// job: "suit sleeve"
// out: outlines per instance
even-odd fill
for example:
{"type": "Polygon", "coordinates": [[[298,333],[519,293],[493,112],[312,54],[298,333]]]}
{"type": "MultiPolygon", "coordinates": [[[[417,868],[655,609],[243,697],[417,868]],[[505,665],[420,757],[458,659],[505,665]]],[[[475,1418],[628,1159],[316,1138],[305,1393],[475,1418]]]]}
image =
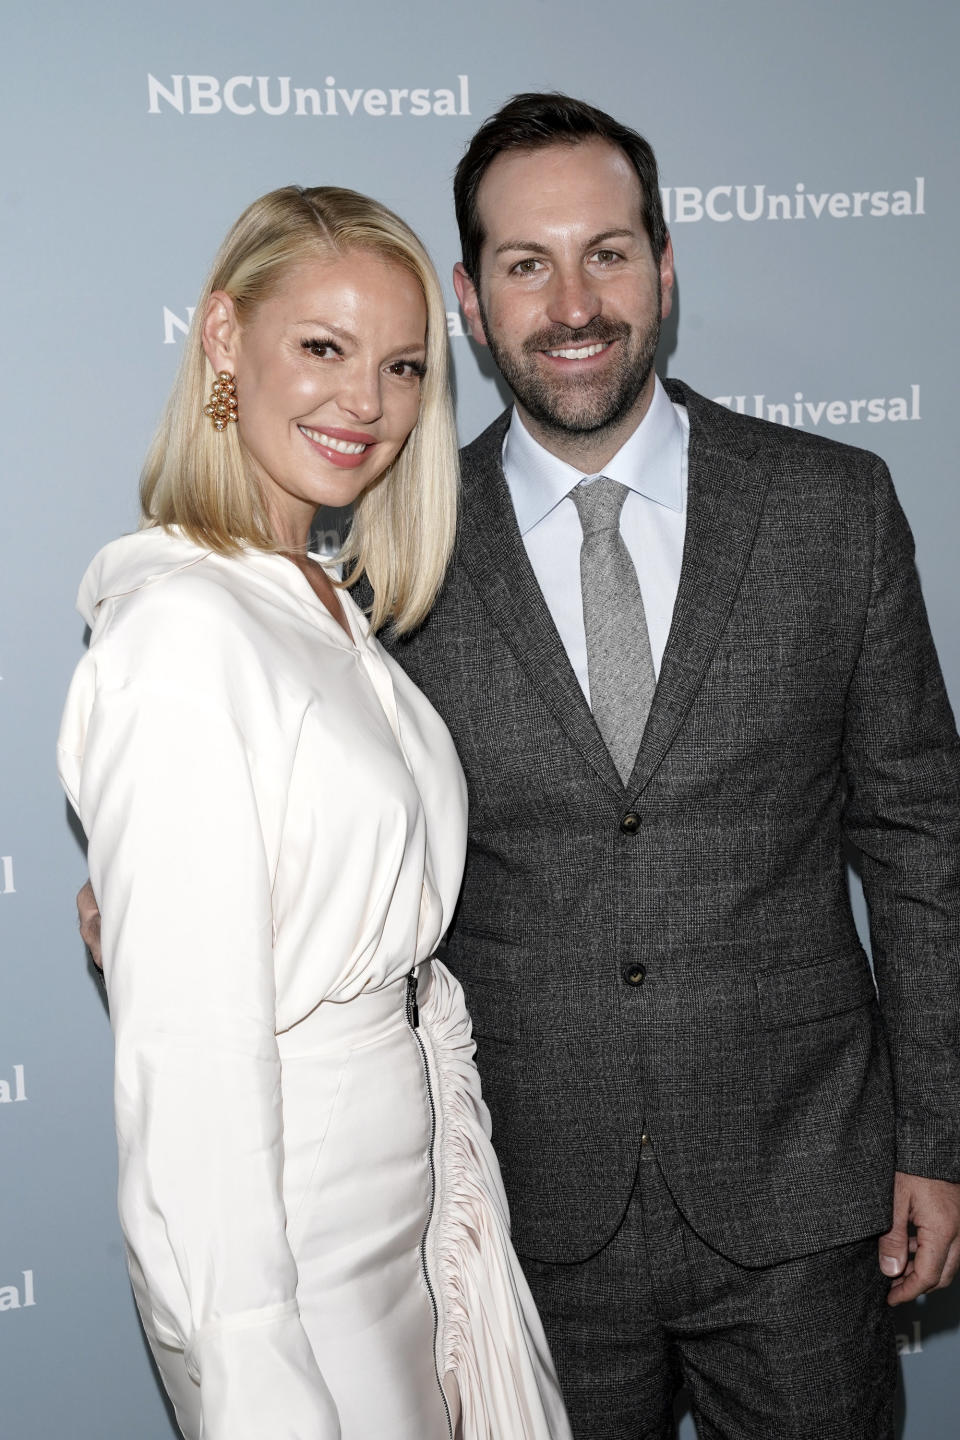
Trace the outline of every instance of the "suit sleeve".
{"type": "Polygon", "coordinates": [[[227,709],[205,699],[149,692],[133,682],[96,695],[87,725],[78,807],[89,841],[89,872],[103,913],[103,949],[115,1043],[120,1216],[135,1268],[143,1272],[154,1327],[162,1342],[183,1350],[189,1372],[200,1388],[204,1440],[338,1440],[336,1410],[299,1318],[295,1261],[287,1243],[282,1189],[282,1100],[276,1039],[270,882],[251,765],[242,734],[227,709]]]}
{"type": "Polygon", "coordinates": [[[912,537],[885,467],[877,461],[871,590],[860,652],[848,694],[843,757],[847,784],[846,830],[859,853],[863,887],[868,906],[874,968],[892,1063],[897,1119],[897,1168],[911,1174],[960,1181],[960,746],[921,595],[912,537]]]}

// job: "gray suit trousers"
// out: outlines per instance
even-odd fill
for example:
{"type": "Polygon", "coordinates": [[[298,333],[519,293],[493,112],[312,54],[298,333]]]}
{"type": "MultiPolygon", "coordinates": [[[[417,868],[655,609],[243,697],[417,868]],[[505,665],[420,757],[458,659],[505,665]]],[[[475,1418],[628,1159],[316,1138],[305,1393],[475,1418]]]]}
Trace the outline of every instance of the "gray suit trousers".
{"type": "Polygon", "coordinates": [[[644,1143],[629,1207],[615,1236],[591,1259],[567,1265],[527,1260],[523,1262],[553,1352],[576,1440],[670,1440],[675,1435],[674,1408],[680,1387],[687,1389],[699,1440],[893,1440],[897,1363],[892,1311],[885,1302],[889,1283],[879,1272],[875,1238],[762,1268],[740,1267],[703,1243],[677,1210],[650,1145],[644,1143]]]}

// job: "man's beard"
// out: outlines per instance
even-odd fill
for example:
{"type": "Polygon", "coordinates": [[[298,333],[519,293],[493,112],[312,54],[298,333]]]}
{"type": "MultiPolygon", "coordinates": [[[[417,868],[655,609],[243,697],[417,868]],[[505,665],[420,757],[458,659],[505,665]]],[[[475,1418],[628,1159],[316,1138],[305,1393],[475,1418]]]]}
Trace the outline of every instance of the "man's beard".
{"type": "Polygon", "coordinates": [[[628,323],[597,316],[580,330],[556,324],[527,338],[519,352],[505,350],[492,334],[483,305],[478,296],[480,316],[491,354],[521,407],[544,429],[564,436],[592,434],[616,425],[630,412],[647,383],[652,371],[660,334],[659,297],[653,321],[639,335],[628,323]],[[617,350],[613,366],[595,375],[549,377],[538,367],[536,356],[541,351],[583,347],[590,344],[616,342],[617,350]]]}

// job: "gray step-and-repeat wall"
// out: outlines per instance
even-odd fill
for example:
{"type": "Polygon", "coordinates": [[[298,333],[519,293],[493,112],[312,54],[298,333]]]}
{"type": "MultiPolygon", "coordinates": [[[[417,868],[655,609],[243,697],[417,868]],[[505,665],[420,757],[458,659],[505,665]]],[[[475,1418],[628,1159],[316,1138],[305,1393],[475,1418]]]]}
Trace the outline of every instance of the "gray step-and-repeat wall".
{"type": "MultiPolygon", "coordinates": [[[[445,278],[457,257],[450,175],[473,128],[516,90],[561,88],[596,102],[645,132],[658,152],[677,258],[679,303],[662,351],[662,368],[736,408],[876,450],[890,463],[917,538],[925,592],[953,695],[960,698],[960,644],[956,632],[958,496],[953,440],[960,193],[956,181],[958,10],[953,0],[674,1],[614,0],[587,9],[572,0],[413,0],[165,2],[41,0],[9,9],[2,25],[4,336],[0,713],[0,1437],[17,1440],[169,1440],[172,1431],[135,1322],[115,1216],[110,1032],[75,926],[72,898],[86,871],[54,772],[54,740],[65,688],[84,641],[73,598],[87,559],[109,538],[136,525],[136,477],[206,265],[228,224],[255,196],[286,182],[342,184],[370,192],[401,212],[425,238],[445,278]]],[[[960,1295],[955,1290],[899,1312],[906,1440],[952,1440],[960,1431],[960,1295]]],[[[450,285],[448,311],[462,435],[470,439],[500,408],[502,397],[486,357],[466,338],[450,285]]]]}

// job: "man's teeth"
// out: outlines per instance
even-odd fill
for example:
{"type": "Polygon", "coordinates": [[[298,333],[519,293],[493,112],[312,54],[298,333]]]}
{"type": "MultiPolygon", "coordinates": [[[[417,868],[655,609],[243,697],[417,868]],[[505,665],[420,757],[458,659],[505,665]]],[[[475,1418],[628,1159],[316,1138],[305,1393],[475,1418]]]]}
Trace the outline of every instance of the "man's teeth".
{"type": "Polygon", "coordinates": [[[316,443],[321,444],[342,454],[357,455],[363,453],[369,446],[364,443],[349,442],[334,438],[322,432],[300,425],[301,432],[316,443]]]}
{"type": "Polygon", "coordinates": [[[553,357],[577,360],[588,358],[600,353],[608,347],[609,342],[602,342],[575,349],[564,349],[548,350],[547,354],[553,357]]]}

